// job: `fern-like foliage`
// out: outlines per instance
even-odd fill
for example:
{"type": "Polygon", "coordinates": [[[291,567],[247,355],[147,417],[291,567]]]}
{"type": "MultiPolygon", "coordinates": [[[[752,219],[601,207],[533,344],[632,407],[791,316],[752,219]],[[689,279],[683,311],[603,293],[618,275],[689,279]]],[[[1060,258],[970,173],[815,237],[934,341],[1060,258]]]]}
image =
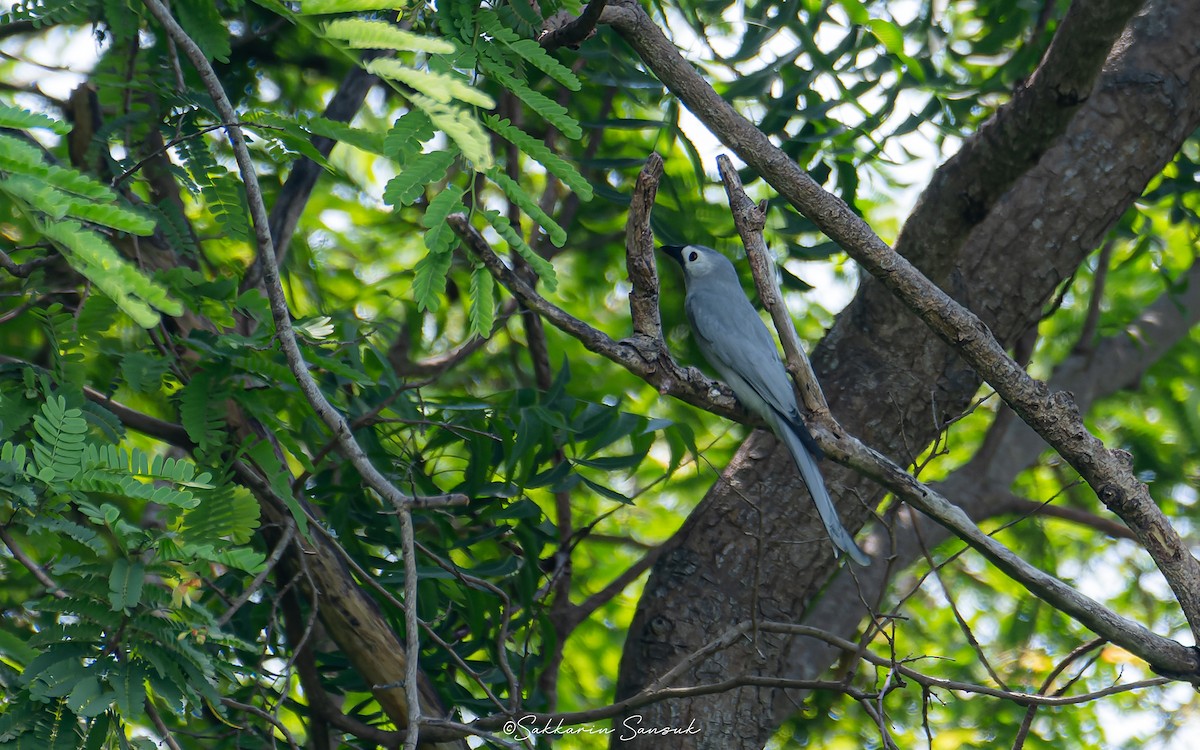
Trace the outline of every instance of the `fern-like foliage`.
{"type": "Polygon", "coordinates": [[[410,205],[422,195],[427,184],[443,178],[458,155],[457,148],[448,150],[414,154],[405,160],[403,170],[388,182],[383,197],[384,201],[392,205],[410,205]]]}
{"type": "Polygon", "coordinates": [[[231,394],[228,380],[222,371],[211,369],[197,373],[178,395],[180,420],[201,455],[207,455],[225,445],[227,439],[224,415],[218,406],[231,394]]]}
{"type": "Polygon", "coordinates": [[[389,49],[401,51],[418,51],[433,54],[452,54],[456,52],[456,45],[444,39],[419,35],[383,21],[351,18],[343,18],[327,23],[322,27],[325,36],[346,42],[349,47],[360,49],[389,49]]]}
{"type": "Polygon", "coordinates": [[[519,253],[530,265],[541,278],[548,290],[553,291],[557,286],[557,278],[550,262],[535,252],[525,241],[505,216],[494,210],[480,212],[507,243],[511,249],[519,253]]]}
{"type": "Polygon", "coordinates": [[[33,424],[38,437],[31,444],[37,478],[47,483],[74,478],[82,468],[87,425],[79,408],[67,408],[65,397],[53,396],[44,402],[39,413],[33,416],[33,424]]]}
{"type": "MultiPolygon", "coordinates": [[[[110,189],[78,171],[46,163],[37,147],[12,136],[0,134],[0,190],[42,236],[51,241],[73,267],[113,300],[139,325],[149,328],[160,323],[159,311],[178,316],[183,310],[163,288],[120,255],[106,236],[92,227],[138,235],[149,235],[156,225],[152,217],[115,202],[117,195],[110,189]]],[[[33,119],[40,127],[45,125],[44,119],[10,108],[5,110],[9,119],[19,121],[33,119]]]]}
{"type": "Polygon", "coordinates": [[[32,22],[35,27],[80,23],[90,20],[94,7],[98,4],[97,0],[23,0],[9,4],[7,10],[0,14],[0,24],[5,24],[26,21],[32,22]]]}
{"type": "Polygon", "coordinates": [[[454,240],[454,235],[447,222],[448,215],[461,206],[463,191],[455,187],[448,187],[433,199],[422,218],[422,223],[427,229],[424,239],[429,252],[415,267],[413,290],[419,309],[436,310],[445,287],[447,274],[453,259],[451,251],[454,240]]]}
{"type": "Polygon", "coordinates": [[[485,125],[517,147],[528,156],[538,162],[570,188],[581,200],[590,201],[593,195],[591,184],[585,179],[575,166],[553,152],[541,141],[534,138],[513,125],[506,119],[490,115],[482,118],[485,125]]]}
{"type": "MultiPolygon", "coordinates": [[[[79,395],[51,393],[40,402],[28,428],[0,445],[0,497],[15,497],[5,489],[22,485],[32,490],[5,522],[7,530],[36,555],[56,561],[49,569],[66,597],[46,596],[35,608],[47,625],[21,639],[7,629],[2,643],[7,669],[16,668],[16,678],[6,682],[7,709],[0,718],[0,747],[103,747],[99,744],[79,744],[89,736],[102,740],[109,734],[101,720],[139,721],[149,695],[169,701],[176,711],[194,711],[220,703],[215,684],[224,669],[199,636],[216,627],[206,609],[191,607],[175,594],[200,577],[191,569],[204,570],[214,565],[239,568],[252,575],[262,569],[263,554],[245,546],[258,522],[256,503],[247,491],[227,484],[215,488],[212,477],[188,461],[117,445],[91,429],[83,410],[72,405],[79,395]],[[167,530],[135,522],[150,507],[159,507],[169,520],[167,530]],[[151,580],[176,582],[176,592],[151,584],[151,580]],[[55,504],[30,502],[50,497],[60,500],[55,504]],[[74,512],[65,514],[62,499],[68,499],[74,512]]],[[[253,652],[254,646],[217,632],[213,642],[253,652]]]]}

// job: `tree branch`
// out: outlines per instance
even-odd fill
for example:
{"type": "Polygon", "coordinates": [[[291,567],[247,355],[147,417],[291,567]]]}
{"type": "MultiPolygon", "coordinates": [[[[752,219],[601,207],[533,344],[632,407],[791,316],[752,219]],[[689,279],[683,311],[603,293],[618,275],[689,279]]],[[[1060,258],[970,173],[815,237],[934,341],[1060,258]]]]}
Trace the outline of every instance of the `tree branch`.
{"type": "MultiPolygon", "coordinates": [[[[1192,681],[1200,681],[1200,652],[1158,635],[1141,625],[1119,615],[1068,586],[1058,579],[1030,565],[1010,550],[981,531],[961,509],[927,486],[918,481],[889,459],[864,445],[855,438],[823,420],[815,424],[814,436],[830,458],[870,478],[952,531],[1028,590],[1096,632],[1144,659],[1161,673],[1192,681]]],[[[481,259],[492,274],[529,307],[543,314],[557,327],[580,340],[588,348],[609,358],[650,382],[656,371],[645,368],[643,359],[629,356],[607,336],[552,305],[522,282],[491,250],[483,238],[463,214],[453,214],[448,220],[454,230],[481,259]]]]}
{"type": "MultiPolygon", "coordinates": [[[[354,437],[345,419],[327,400],[309,371],[292,327],[289,307],[281,285],[268,215],[252,158],[240,127],[236,125],[237,115],[215,71],[203,52],[172,16],[160,0],[143,0],[146,6],[163,27],[169,37],[177,43],[197,71],[221,119],[230,124],[226,129],[245,188],[257,244],[257,262],[261,267],[264,285],[281,348],[305,398],[338,441],[339,449],[361,475],[365,483],[391,505],[406,513],[411,499],[383,476],[372,463],[354,437]]],[[[404,706],[401,712],[390,702],[381,704],[394,710],[388,713],[392,720],[402,725],[408,721],[410,711],[420,711],[419,707],[404,706]]],[[[378,672],[376,664],[355,662],[366,677],[378,672]]],[[[313,562],[332,563],[323,555],[313,555],[313,562]]],[[[406,599],[405,610],[417,607],[416,599],[406,599]]],[[[417,653],[408,653],[402,661],[417,660],[417,653]]],[[[390,678],[374,679],[375,684],[387,683],[390,678]]],[[[332,596],[333,592],[321,591],[321,597],[332,596]]],[[[342,577],[338,572],[330,571],[335,579],[342,577]]],[[[410,725],[409,729],[414,735],[419,729],[410,725]]]]}
{"type": "Polygon", "coordinates": [[[722,154],[717,157],[718,169],[724,183],[735,225],[743,242],[760,301],[771,317],[784,350],[786,363],[807,411],[832,419],[829,407],[808,357],[805,353],[789,312],[783,302],[782,294],[777,283],[774,264],[762,235],[765,224],[765,209],[755,204],[745,192],[741,180],[727,155],[722,154]]]}
{"type": "Polygon", "coordinates": [[[546,20],[538,40],[542,47],[549,51],[565,46],[574,48],[594,35],[596,27],[607,0],[593,0],[584,9],[577,19],[563,10],[546,20]]]}
{"type": "Polygon", "coordinates": [[[657,345],[665,351],[659,305],[659,288],[654,251],[653,235],[650,225],[651,214],[664,168],[662,157],[652,151],[638,176],[631,199],[626,228],[626,266],[631,284],[629,300],[634,337],[642,337],[652,346],[657,345]]]}
{"type": "Polygon", "coordinates": [[[1078,409],[1068,394],[1052,393],[1018,366],[975,314],[950,298],[909,262],[886,245],[843,201],[825,191],[761,132],[731,107],[683,59],[641,7],[630,0],[614,0],[603,16],[628,41],[657,75],[705,124],[797,208],[926,323],[935,334],[959,353],[975,371],[1085,479],[1109,509],[1118,514],[1138,537],[1173,590],[1198,642],[1200,638],[1200,565],[1150,496],[1147,488],[1134,476],[1128,454],[1108,449],[1084,427],[1078,409]]]}
{"type": "Polygon", "coordinates": [[[492,275],[524,305],[540,314],[555,327],[576,339],[588,349],[618,364],[655,386],[662,393],[671,395],[715,414],[739,421],[750,421],[750,417],[738,405],[730,390],[705,376],[695,368],[681,368],[665,350],[636,337],[619,342],[547,301],[504,264],[464,214],[451,214],[448,223],[469,249],[479,257],[492,275]]]}
{"type": "Polygon", "coordinates": [[[65,599],[69,596],[50,576],[43,567],[26,554],[4,526],[0,526],[0,539],[8,549],[13,558],[23,566],[46,588],[48,593],[59,599],[65,599]]]}

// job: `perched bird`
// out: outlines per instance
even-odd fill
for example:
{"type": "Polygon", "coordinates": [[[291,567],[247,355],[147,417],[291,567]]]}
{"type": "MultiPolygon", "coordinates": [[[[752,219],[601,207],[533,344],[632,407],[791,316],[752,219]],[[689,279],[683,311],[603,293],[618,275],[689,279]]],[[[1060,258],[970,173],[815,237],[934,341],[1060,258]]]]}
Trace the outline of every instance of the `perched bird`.
{"type": "Polygon", "coordinates": [[[791,383],[772,336],[743,290],[733,264],[715,249],[697,245],[660,247],[662,251],[679,263],[683,270],[686,288],[685,311],[702,354],[748,410],[762,417],[788,449],[814,502],[835,550],[845,553],[859,565],[870,565],[870,559],[858,546],[840,521],[817,466],[822,453],[801,419],[791,383]]]}

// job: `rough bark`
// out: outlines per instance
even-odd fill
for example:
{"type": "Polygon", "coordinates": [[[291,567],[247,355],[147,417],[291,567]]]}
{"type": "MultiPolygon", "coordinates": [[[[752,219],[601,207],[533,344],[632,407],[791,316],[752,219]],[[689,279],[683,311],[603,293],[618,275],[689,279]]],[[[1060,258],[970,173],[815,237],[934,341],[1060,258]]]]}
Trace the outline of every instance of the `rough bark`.
{"type": "MultiPolygon", "coordinates": [[[[911,242],[906,255],[934,272],[934,279],[980,315],[1001,341],[1010,345],[1041,316],[1042,304],[1073,271],[1196,126],[1200,113],[1197,62],[1200,58],[1200,3],[1158,3],[1136,20],[1115,51],[1090,98],[1074,113],[1067,130],[980,220],[971,221],[965,243],[952,238],[928,246],[931,264],[922,263],[923,244],[911,242]]],[[[734,623],[750,618],[800,621],[808,600],[827,582],[833,563],[814,513],[806,502],[787,455],[768,434],[754,433],[670,544],[653,571],[632,626],[622,663],[618,695],[625,695],[734,623]]],[[[867,281],[814,354],[814,363],[834,413],[842,424],[869,444],[903,462],[935,437],[945,420],[961,412],[976,391],[979,380],[954,354],[874,281],[867,281]]],[[[694,719],[703,731],[683,738],[680,747],[759,747],[791,708],[786,696],[768,689],[750,688],[640,709],[645,726],[686,726],[694,719]]],[[[760,635],[757,644],[721,653],[689,675],[694,683],[738,674],[796,675],[787,637],[760,635]]],[[[874,490],[832,466],[826,473],[850,529],[866,519],[874,490]]],[[[969,511],[980,511],[980,501],[963,498],[969,511]]],[[[653,747],[653,737],[623,745],[653,747]]],[[[987,170],[990,159],[976,159],[976,170],[987,170]]]]}

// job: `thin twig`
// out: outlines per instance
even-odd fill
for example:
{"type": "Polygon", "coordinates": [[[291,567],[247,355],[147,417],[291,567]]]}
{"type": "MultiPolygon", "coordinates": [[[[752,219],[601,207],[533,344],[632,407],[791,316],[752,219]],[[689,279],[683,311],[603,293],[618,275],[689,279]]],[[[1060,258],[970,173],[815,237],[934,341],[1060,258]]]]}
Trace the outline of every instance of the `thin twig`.
{"type": "Polygon", "coordinates": [[[299,387],[309,404],[337,439],[341,451],[354,466],[366,483],[392,505],[406,504],[412,500],[382,475],[355,439],[345,418],[329,403],[310,372],[291,323],[291,315],[281,282],[269,226],[269,220],[253,159],[248,148],[235,111],[215,70],[202,51],[159,0],[143,0],[146,6],[193,64],[221,119],[227,123],[226,130],[246,191],[247,201],[255,232],[257,248],[256,263],[260,266],[278,340],[299,387]]]}
{"type": "Polygon", "coordinates": [[[400,517],[402,550],[405,574],[404,589],[404,610],[406,629],[406,669],[405,688],[408,704],[408,723],[404,746],[406,750],[417,750],[419,730],[422,717],[418,681],[418,657],[420,652],[418,620],[417,615],[417,570],[413,528],[411,514],[406,506],[400,504],[396,509],[400,517]]]}
{"type": "Polygon", "coordinates": [[[296,527],[294,523],[287,523],[284,529],[283,535],[264,564],[263,570],[258,573],[249,586],[231,603],[227,609],[216,621],[217,627],[222,627],[229,622],[236,612],[257,592],[273,569],[280,561],[290,545],[296,532],[296,527]]]}
{"type": "Polygon", "coordinates": [[[286,726],[279,718],[260,708],[228,698],[221,698],[221,704],[255,716],[271,724],[282,736],[292,750],[300,750],[301,747],[286,726]]]}
{"type": "Polygon", "coordinates": [[[47,590],[54,597],[60,599],[68,598],[68,594],[62,589],[38,563],[28,556],[9,533],[6,527],[0,525],[0,537],[14,558],[32,574],[47,590]]]}
{"type": "Polygon", "coordinates": [[[172,750],[182,750],[180,746],[158,712],[151,699],[147,698],[144,702],[144,707],[147,714],[150,718],[163,742],[172,750]]]}

